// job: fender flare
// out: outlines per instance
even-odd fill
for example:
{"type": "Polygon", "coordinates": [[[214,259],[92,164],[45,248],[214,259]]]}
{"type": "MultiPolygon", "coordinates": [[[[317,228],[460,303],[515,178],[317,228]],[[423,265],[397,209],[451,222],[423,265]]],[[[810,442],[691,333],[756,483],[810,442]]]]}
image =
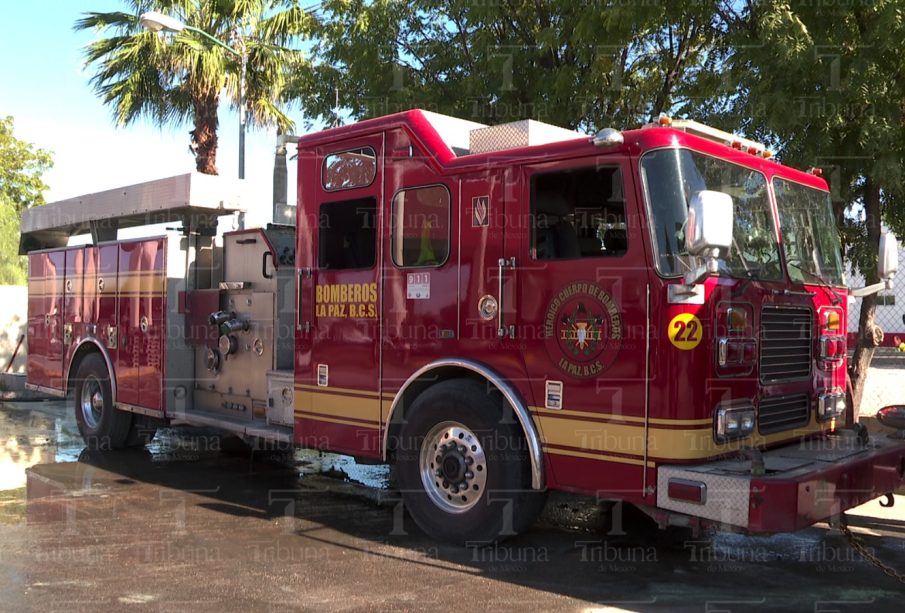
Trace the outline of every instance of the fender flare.
{"type": "Polygon", "coordinates": [[[396,394],[385,422],[382,445],[383,461],[387,460],[390,424],[397,408],[409,386],[417,381],[424,375],[436,369],[452,367],[468,370],[479,375],[494,385],[513,409],[525,436],[528,445],[531,470],[531,481],[532,489],[541,490],[545,487],[542,447],[539,435],[526,405],[516,391],[494,371],[485,365],[471,360],[451,358],[433,361],[420,368],[411,375],[400,388],[396,394]]]}
{"type": "MultiPolygon", "coordinates": [[[[115,402],[117,397],[117,387],[114,367],[113,362],[106,348],[94,337],[89,336],[81,339],[76,346],[72,356],[78,355],[82,350],[85,345],[90,344],[94,346],[102,356],[106,364],[109,376],[113,401],[115,402]]],[[[72,368],[75,359],[69,365],[67,369],[67,375],[63,385],[64,390],[68,389],[69,382],[74,374],[72,368]]]]}

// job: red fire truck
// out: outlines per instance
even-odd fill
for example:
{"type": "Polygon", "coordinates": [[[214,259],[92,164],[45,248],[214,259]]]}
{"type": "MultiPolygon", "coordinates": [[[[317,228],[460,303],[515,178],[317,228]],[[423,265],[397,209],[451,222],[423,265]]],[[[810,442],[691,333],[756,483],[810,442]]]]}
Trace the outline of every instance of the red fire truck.
{"type": "MultiPolygon", "coordinates": [[[[213,177],[189,175],[127,187],[28,210],[22,219],[22,251],[29,254],[28,382],[32,388],[71,398],[81,432],[90,447],[113,448],[144,443],[163,423],[216,426],[252,441],[280,442],[394,463],[407,509],[420,526],[435,537],[462,542],[486,542],[519,532],[532,523],[551,488],[637,504],[664,525],[719,525],[756,533],[796,530],[901,487],[905,478],[905,442],[881,436],[868,439],[843,426],[846,409],[846,287],[826,181],[774,162],[762,145],[692,122],[664,121],[634,131],[603,130],[592,137],[532,121],[486,126],[416,109],[299,138],[297,224],[221,232],[225,218],[240,209],[213,177]],[[124,240],[121,229],[164,223],[158,237],[124,240]],[[85,245],[68,246],[76,234],[89,235],[85,245]]],[[[895,272],[896,240],[889,235],[881,248],[880,273],[888,286],[895,272]]]]}

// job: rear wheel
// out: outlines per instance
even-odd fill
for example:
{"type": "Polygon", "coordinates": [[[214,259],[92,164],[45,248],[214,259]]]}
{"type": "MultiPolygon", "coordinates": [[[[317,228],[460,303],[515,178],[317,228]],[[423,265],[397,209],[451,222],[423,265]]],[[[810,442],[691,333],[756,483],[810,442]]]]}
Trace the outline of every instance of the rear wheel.
{"type": "Polygon", "coordinates": [[[113,402],[109,375],[103,358],[97,354],[91,354],[86,357],[79,366],[74,387],[74,395],[76,419],[79,431],[90,449],[105,450],[122,448],[126,443],[132,422],[132,415],[115,409],[113,402]]]}
{"type": "Polygon", "coordinates": [[[143,447],[150,443],[156,434],[158,426],[159,420],[141,415],[133,414],[132,421],[127,438],[124,444],[125,447],[143,447]]]}
{"type": "Polygon", "coordinates": [[[529,527],[543,508],[545,493],[531,490],[530,465],[527,445],[517,422],[503,419],[503,400],[496,391],[488,393],[486,386],[466,378],[441,382],[419,396],[407,413],[396,451],[398,485],[410,514],[422,529],[435,538],[459,544],[483,545],[510,538],[529,527]]]}

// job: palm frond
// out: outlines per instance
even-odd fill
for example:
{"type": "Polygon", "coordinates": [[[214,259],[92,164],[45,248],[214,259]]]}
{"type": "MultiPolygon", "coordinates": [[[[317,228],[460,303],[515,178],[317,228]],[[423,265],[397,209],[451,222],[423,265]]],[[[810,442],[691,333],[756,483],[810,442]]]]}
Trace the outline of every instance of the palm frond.
{"type": "Polygon", "coordinates": [[[214,156],[216,145],[216,107],[223,89],[232,107],[238,106],[240,61],[234,54],[189,30],[176,34],[158,35],[142,29],[137,16],[151,10],[170,15],[230,45],[232,32],[240,32],[248,58],[246,76],[246,106],[251,126],[275,126],[285,132],[295,128],[283,107],[291,97],[288,88],[295,74],[311,69],[307,59],[298,48],[297,41],[312,31],[312,17],[294,0],[128,0],[126,4],[135,12],[86,12],[73,24],[75,30],[97,30],[101,35],[82,49],[85,63],[95,68],[90,82],[99,99],[110,108],[117,124],[125,126],[142,118],[161,125],[204,122],[214,156]]]}

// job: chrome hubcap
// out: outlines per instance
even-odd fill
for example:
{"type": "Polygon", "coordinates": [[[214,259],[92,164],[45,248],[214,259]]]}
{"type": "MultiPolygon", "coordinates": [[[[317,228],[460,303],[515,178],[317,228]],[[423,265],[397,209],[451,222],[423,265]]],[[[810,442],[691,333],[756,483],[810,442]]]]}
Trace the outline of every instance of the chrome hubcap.
{"type": "Polygon", "coordinates": [[[90,429],[96,429],[102,417],[104,405],[104,399],[100,381],[91,374],[85,380],[81,389],[80,406],[84,422],[90,429]]]}
{"type": "Polygon", "coordinates": [[[448,513],[461,513],[470,509],[480,500],[486,487],[487,469],[485,453],[477,437],[465,426],[456,422],[442,422],[430,430],[423,442],[419,457],[419,466],[423,486],[428,496],[435,505],[448,513]]]}

